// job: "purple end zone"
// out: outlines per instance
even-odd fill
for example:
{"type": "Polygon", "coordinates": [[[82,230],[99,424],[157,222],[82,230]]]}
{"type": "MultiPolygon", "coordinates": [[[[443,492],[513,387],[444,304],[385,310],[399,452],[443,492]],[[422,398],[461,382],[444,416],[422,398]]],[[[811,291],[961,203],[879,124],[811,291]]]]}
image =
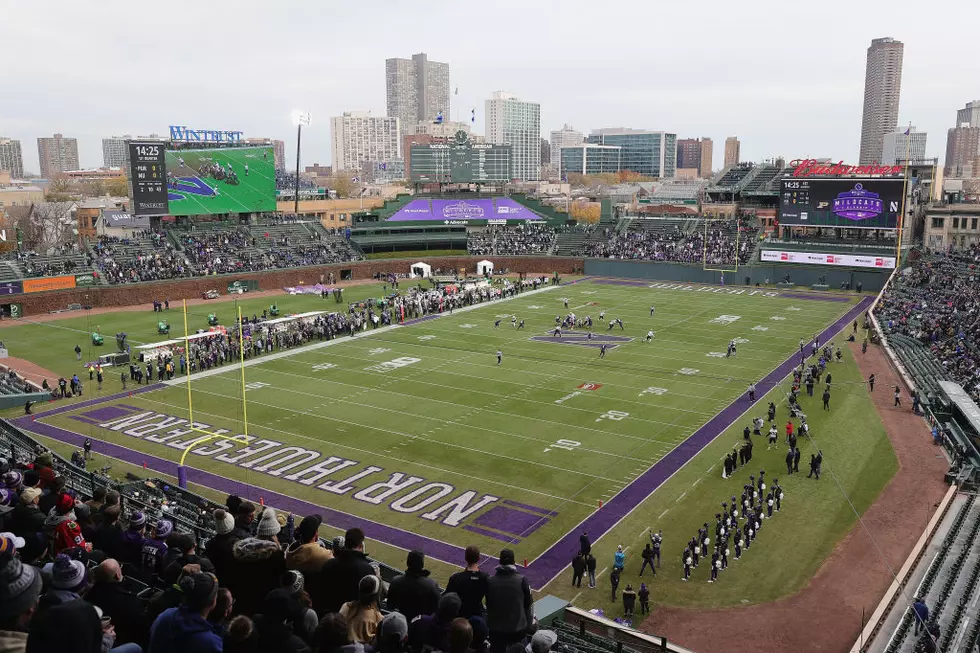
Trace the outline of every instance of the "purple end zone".
{"type": "Polygon", "coordinates": [[[503,504],[523,509],[528,511],[550,516],[558,516],[558,512],[527,504],[521,503],[507,499],[502,501],[503,504]]]}
{"type": "MultiPolygon", "coordinates": [[[[520,542],[520,540],[470,525],[464,525],[463,529],[483,536],[492,538],[510,544],[516,544],[520,542]]],[[[482,565],[488,565],[492,566],[496,565],[497,561],[491,558],[486,557],[482,565]]]]}

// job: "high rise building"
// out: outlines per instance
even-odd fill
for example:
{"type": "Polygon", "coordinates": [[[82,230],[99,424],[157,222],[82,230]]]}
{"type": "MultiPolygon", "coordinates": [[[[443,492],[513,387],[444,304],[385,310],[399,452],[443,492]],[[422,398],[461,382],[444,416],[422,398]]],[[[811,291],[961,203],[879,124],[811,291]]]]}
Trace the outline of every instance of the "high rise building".
{"type": "Polygon", "coordinates": [[[485,103],[485,116],[486,138],[490,144],[505,144],[511,146],[511,178],[523,181],[535,181],[540,179],[541,154],[540,139],[540,104],[521,100],[511,93],[497,91],[485,103]]]}
{"type": "Polygon", "coordinates": [[[740,163],[740,142],[738,138],[734,136],[726,138],[724,153],[724,166],[726,167],[740,163]]]}
{"type": "Polygon", "coordinates": [[[701,140],[701,146],[702,150],[701,155],[700,177],[706,179],[711,177],[713,169],[712,167],[713,159],[713,140],[704,136],[701,140]]]}
{"type": "Polygon", "coordinates": [[[59,173],[80,168],[78,154],[77,139],[64,137],[61,133],[57,133],[50,137],[41,137],[37,139],[38,152],[40,165],[40,172],[42,177],[49,179],[55,176],[59,173]]]}
{"type": "Polygon", "coordinates": [[[107,168],[118,167],[125,167],[128,157],[126,141],[133,139],[129,134],[122,136],[114,136],[102,139],[103,161],[103,166],[107,168]]]}
{"type": "Polygon", "coordinates": [[[606,173],[615,173],[621,170],[622,147],[584,143],[582,144],[565,146],[561,151],[561,175],[574,174],[592,175],[606,173]]]}
{"type": "Polygon", "coordinates": [[[19,140],[4,137],[0,137],[0,170],[7,171],[13,179],[22,179],[24,174],[21,144],[19,140]]]}
{"type": "Polygon", "coordinates": [[[399,159],[400,145],[399,119],[392,117],[374,117],[368,112],[345,112],[343,115],[331,118],[331,134],[333,165],[333,170],[338,173],[342,171],[361,171],[366,163],[372,165],[399,159]]]}
{"type": "Polygon", "coordinates": [[[956,126],[960,126],[966,124],[971,127],[980,127],[980,99],[966,104],[965,108],[957,110],[956,126]]]}
{"type": "Polygon", "coordinates": [[[677,139],[676,134],[659,131],[652,131],[627,128],[605,128],[592,131],[586,141],[594,144],[618,146],[621,148],[621,169],[652,177],[665,178],[672,178],[676,175],[677,161],[677,139]]]}
{"type": "Polygon", "coordinates": [[[561,129],[550,132],[551,156],[550,164],[560,167],[561,153],[562,148],[569,146],[581,145],[584,141],[584,134],[565,123],[561,129]]]}
{"type": "Polygon", "coordinates": [[[887,37],[873,40],[867,51],[866,71],[859,162],[860,166],[882,161],[884,135],[896,131],[898,118],[904,46],[902,42],[887,37]]]}
{"type": "Polygon", "coordinates": [[[449,64],[433,61],[429,61],[425,53],[413,54],[412,59],[392,58],[386,60],[386,84],[387,116],[400,119],[402,128],[407,131],[419,121],[435,121],[440,113],[446,121],[450,118],[450,81],[449,64]]]}
{"type": "Polygon", "coordinates": [[[884,134],[882,156],[880,161],[881,165],[896,165],[903,164],[907,161],[920,161],[925,160],[927,133],[916,131],[915,127],[909,126],[907,135],[904,129],[884,134]]]}
{"type": "Polygon", "coordinates": [[[975,168],[975,163],[980,154],[980,126],[971,126],[965,124],[948,130],[945,163],[944,176],[948,178],[967,178],[980,176],[980,171],[975,168]]]}
{"type": "Polygon", "coordinates": [[[694,138],[686,138],[677,140],[677,168],[680,169],[700,168],[701,146],[699,140],[694,138]]]}

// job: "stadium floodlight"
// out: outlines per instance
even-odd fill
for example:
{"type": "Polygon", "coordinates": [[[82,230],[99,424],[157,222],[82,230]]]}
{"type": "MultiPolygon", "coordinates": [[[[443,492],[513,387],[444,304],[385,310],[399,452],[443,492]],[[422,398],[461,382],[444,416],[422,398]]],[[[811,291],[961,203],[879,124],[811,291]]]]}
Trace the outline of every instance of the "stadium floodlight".
{"type": "Polygon", "coordinates": [[[309,126],[311,122],[311,113],[299,110],[293,110],[291,113],[292,124],[298,127],[309,126]]]}
{"type": "Polygon", "coordinates": [[[297,143],[295,180],[294,181],[294,216],[298,217],[299,188],[300,168],[301,135],[303,126],[309,126],[311,122],[311,113],[299,110],[292,110],[291,115],[292,122],[297,128],[297,143]]]}

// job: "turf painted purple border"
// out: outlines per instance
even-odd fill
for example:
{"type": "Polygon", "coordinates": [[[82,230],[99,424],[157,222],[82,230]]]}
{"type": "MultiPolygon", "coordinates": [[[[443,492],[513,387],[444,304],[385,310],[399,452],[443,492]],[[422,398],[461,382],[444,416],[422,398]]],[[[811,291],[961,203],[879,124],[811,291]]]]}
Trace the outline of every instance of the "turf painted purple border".
{"type": "MultiPolygon", "coordinates": [[[[541,589],[568,565],[572,555],[579,545],[578,536],[582,530],[588,531],[596,542],[731,425],[746,410],[754,405],[742,394],[689,437],[617,494],[602,507],[577,525],[533,561],[524,571],[533,589],[541,589]]],[[[195,468],[187,468],[189,481],[223,492],[234,493],[255,500],[262,496],[269,505],[300,515],[319,513],[330,526],[342,529],[357,527],[364,529],[368,537],[404,549],[422,549],[430,556],[450,564],[460,564],[463,559],[463,548],[413,533],[236,481],[195,468]]],[[[104,441],[99,444],[106,455],[138,465],[145,461],[157,471],[176,477],[177,463],[104,441]]],[[[86,436],[23,417],[11,421],[19,427],[78,447],[86,436]]],[[[164,386],[159,383],[104,397],[65,405],[39,415],[43,418],[157,389],[164,386]]],[[[798,359],[796,351],[757,384],[759,403],[769,389],[790,374],[798,359]]],[[[820,334],[821,340],[826,341],[871,306],[874,297],[866,297],[820,334]]],[[[495,559],[486,556],[480,566],[491,570],[496,563],[495,559]]],[[[583,278],[566,283],[570,285],[589,279],[583,278]]],[[[480,532],[466,524],[464,530],[480,532]]]]}

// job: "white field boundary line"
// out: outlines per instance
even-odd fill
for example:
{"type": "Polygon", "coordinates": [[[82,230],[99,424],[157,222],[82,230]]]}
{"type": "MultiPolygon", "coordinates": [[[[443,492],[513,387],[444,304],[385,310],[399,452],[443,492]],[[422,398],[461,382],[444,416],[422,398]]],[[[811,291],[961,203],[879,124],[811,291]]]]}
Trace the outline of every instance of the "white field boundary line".
{"type": "MultiPolygon", "coordinates": [[[[536,494],[553,499],[565,500],[565,498],[552,495],[527,488],[509,485],[498,480],[489,480],[474,476],[470,473],[459,472],[415,461],[408,460],[382,453],[377,450],[362,449],[348,444],[337,443],[332,441],[316,439],[284,429],[257,423],[254,427],[274,433],[292,436],[298,439],[322,443],[363,454],[372,454],[408,465],[415,465],[454,476],[477,480],[493,486],[505,487],[512,490],[519,490],[536,494]]],[[[186,407],[177,406],[166,402],[149,398],[149,392],[140,399],[176,410],[186,412],[186,407]]],[[[198,410],[194,414],[227,420],[226,416],[198,410]]],[[[293,411],[313,417],[321,417],[320,415],[297,411],[293,411]]],[[[207,393],[215,396],[224,397],[215,393],[207,393]]],[[[416,437],[408,435],[403,437],[412,438],[416,437]]],[[[591,508],[591,504],[582,504],[591,508]]]]}
{"type": "MultiPolygon", "coordinates": [[[[614,523],[592,543],[595,544],[611,532],[641,506],[643,505],[650,495],[649,493],[642,501],[638,502],[618,520],[614,523]]],[[[662,487],[672,478],[683,469],[692,461],[698,457],[699,452],[686,460],[659,485],[662,487]]],[[[847,310],[818,334],[822,335],[828,330],[834,326],[837,321],[841,320],[848,314],[860,306],[860,301],[855,305],[849,304],[847,310]]],[[[720,431],[716,436],[716,438],[725,432],[734,424],[742,420],[749,411],[753,409],[751,404],[742,413],[720,431]]],[[[760,378],[764,378],[775,372],[784,364],[797,356],[797,351],[789,356],[760,378]]],[[[578,531],[582,529],[582,525],[592,515],[588,515],[563,535],[558,541],[570,533],[578,531]]],[[[553,576],[541,585],[541,588],[545,587],[552,582],[568,568],[570,563],[564,566],[553,576]]],[[[554,544],[552,546],[536,556],[529,564],[534,564],[537,560],[550,551],[554,544]]],[[[833,336],[842,331],[846,328],[847,324],[843,324],[839,330],[834,332],[833,336]]],[[[620,493],[629,488],[628,484],[620,493]]]]}
{"type": "MultiPolygon", "coordinates": [[[[265,354],[244,362],[244,366],[248,367],[260,364],[268,360],[275,360],[339,344],[343,342],[354,341],[382,332],[386,332],[415,325],[394,324],[387,326],[360,332],[354,337],[344,336],[325,341],[300,346],[271,354],[265,354]]],[[[456,309],[454,313],[461,313],[483,308],[527,296],[552,290],[561,286],[550,285],[536,290],[526,291],[517,295],[456,309]]],[[[231,366],[199,372],[192,375],[192,380],[235,371],[241,369],[242,365],[238,364],[231,366]]],[[[186,377],[180,376],[162,383],[171,386],[186,383],[186,377]]],[[[450,313],[429,314],[435,317],[423,316],[433,320],[450,315],[450,313]]]]}

